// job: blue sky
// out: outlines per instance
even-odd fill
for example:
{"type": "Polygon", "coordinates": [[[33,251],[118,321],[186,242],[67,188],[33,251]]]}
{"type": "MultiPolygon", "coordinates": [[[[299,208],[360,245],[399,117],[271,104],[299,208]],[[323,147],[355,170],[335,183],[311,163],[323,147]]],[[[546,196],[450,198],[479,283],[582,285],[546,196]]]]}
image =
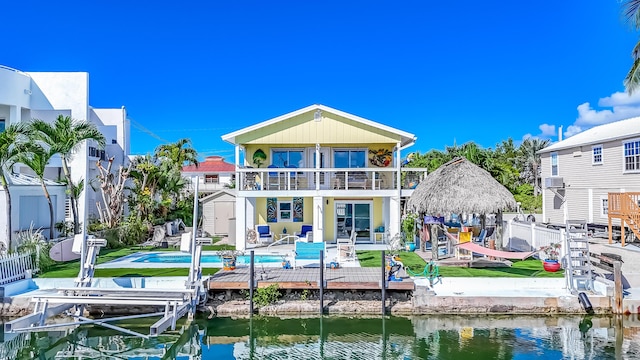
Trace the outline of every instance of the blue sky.
{"type": "Polygon", "coordinates": [[[3,45],[0,54],[0,64],[26,71],[85,71],[90,73],[90,101],[93,107],[126,107],[132,122],[132,154],[150,153],[159,144],[189,137],[202,156],[221,155],[232,161],[233,147],[221,141],[219,136],[315,103],[319,103],[416,134],[419,140],[411,150],[423,152],[473,140],[486,148],[510,137],[519,142],[526,135],[557,138],[557,127],[562,125],[568,135],[592,126],[640,114],[640,96],[627,97],[622,82],[631,63],[630,53],[639,35],[622,21],[619,1],[542,0],[537,2],[473,1],[264,1],[183,1],[179,2],[107,1],[24,1],[3,3],[3,45]]]}

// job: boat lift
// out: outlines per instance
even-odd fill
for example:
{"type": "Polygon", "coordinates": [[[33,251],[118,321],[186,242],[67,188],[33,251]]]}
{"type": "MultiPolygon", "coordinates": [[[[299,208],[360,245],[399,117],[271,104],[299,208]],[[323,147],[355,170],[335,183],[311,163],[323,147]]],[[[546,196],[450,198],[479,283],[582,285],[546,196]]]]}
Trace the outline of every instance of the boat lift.
{"type": "Polygon", "coordinates": [[[16,333],[49,330],[55,328],[93,324],[120,331],[128,334],[147,338],[157,336],[170,327],[175,331],[177,320],[188,314],[188,320],[193,321],[197,305],[207,300],[207,290],[203,285],[201,263],[202,246],[212,243],[211,238],[197,238],[198,192],[198,179],[196,176],[193,215],[193,231],[190,236],[183,236],[180,245],[180,251],[192,254],[189,274],[183,289],[147,288],[102,288],[92,287],[96,259],[100,248],[106,246],[106,239],[89,238],[83,234],[76,235],[74,239],[73,251],[82,255],[81,267],[73,288],[59,288],[32,296],[31,301],[35,303],[33,313],[5,323],[4,333],[16,333]],[[126,305],[165,307],[163,311],[108,318],[92,319],[83,316],[86,305],[126,305]],[[162,317],[152,325],[148,335],[137,332],[112,324],[112,322],[139,318],[158,316],[162,317]],[[66,312],[74,318],[74,322],[47,324],[47,318],[66,312]]]}

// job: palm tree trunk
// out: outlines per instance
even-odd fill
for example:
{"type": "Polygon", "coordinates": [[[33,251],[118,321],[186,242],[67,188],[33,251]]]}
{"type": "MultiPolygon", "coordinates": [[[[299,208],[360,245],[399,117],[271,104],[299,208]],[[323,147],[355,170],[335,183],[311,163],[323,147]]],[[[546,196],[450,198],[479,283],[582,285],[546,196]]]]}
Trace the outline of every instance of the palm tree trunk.
{"type": "Polygon", "coordinates": [[[537,163],[535,163],[534,165],[533,163],[534,181],[534,196],[536,196],[537,198],[538,192],[538,176],[537,163]]]}
{"type": "Polygon", "coordinates": [[[52,240],[54,236],[54,212],[52,203],[50,195],[46,186],[43,179],[41,177],[40,181],[46,198],[48,202],[49,209],[50,215],[49,238],[49,240],[52,240]]]}
{"type": "Polygon", "coordinates": [[[12,230],[12,217],[11,215],[12,211],[11,202],[11,198],[9,189],[7,181],[3,172],[1,177],[0,175],[0,180],[5,193],[5,195],[7,214],[6,239],[7,251],[11,249],[12,242],[11,238],[12,230]]]}
{"type": "Polygon", "coordinates": [[[66,156],[61,155],[62,162],[64,175],[67,180],[67,185],[69,192],[70,199],[72,212],[74,221],[74,234],[80,234],[79,227],[79,219],[77,205],[77,200],[75,194],[74,186],[72,181],[70,172],[68,166],[66,156]]]}

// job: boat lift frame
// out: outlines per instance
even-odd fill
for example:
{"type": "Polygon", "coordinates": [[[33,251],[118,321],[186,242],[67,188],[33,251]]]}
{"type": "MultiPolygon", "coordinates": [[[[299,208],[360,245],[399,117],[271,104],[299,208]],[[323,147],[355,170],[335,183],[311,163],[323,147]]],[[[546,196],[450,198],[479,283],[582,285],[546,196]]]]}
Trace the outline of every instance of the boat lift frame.
{"type": "Polygon", "coordinates": [[[35,303],[34,311],[30,314],[8,322],[4,324],[4,333],[16,333],[47,330],[62,327],[78,326],[86,324],[98,325],[128,334],[147,338],[157,336],[170,327],[175,331],[177,320],[188,314],[188,320],[193,321],[197,305],[207,300],[207,291],[203,286],[201,262],[202,246],[213,243],[211,238],[197,238],[198,192],[198,176],[195,180],[193,219],[193,231],[190,237],[183,237],[180,246],[180,250],[191,254],[191,265],[184,289],[170,289],[156,288],[152,289],[114,288],[102,288],[92,287],[95,269],[95,262],[100,248],[106,246],[106,239],[87,238],[84,234],[76,235],[73,246],[76,252],[86,251],[82,257],[81,267],[74,288],[58,288],[50,292],[32,296],[31,301],[35,303]],[[85,306],[90,305],[115,305],[164,306],[164,311],[99,319],[91,319],[83,316],[85,306]],[[110,323],[115,321],[161,316],[150,328],[149,335],[143,334],[110,323]],[[74,322],[46,324],[46,319],[66,311],[74,318],[74,322]]]}

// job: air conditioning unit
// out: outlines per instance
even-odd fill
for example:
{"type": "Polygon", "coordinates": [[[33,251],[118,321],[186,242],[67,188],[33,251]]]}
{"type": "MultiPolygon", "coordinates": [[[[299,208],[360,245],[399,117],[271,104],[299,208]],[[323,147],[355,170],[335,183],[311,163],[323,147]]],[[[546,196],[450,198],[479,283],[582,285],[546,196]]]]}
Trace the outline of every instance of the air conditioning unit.
{"type": "Polygon", "coordinates": [[[547,177],[549,178],[545,178],[545,188],[563,188],[564,186],[564,182],[562,177],[547,177]]]}

